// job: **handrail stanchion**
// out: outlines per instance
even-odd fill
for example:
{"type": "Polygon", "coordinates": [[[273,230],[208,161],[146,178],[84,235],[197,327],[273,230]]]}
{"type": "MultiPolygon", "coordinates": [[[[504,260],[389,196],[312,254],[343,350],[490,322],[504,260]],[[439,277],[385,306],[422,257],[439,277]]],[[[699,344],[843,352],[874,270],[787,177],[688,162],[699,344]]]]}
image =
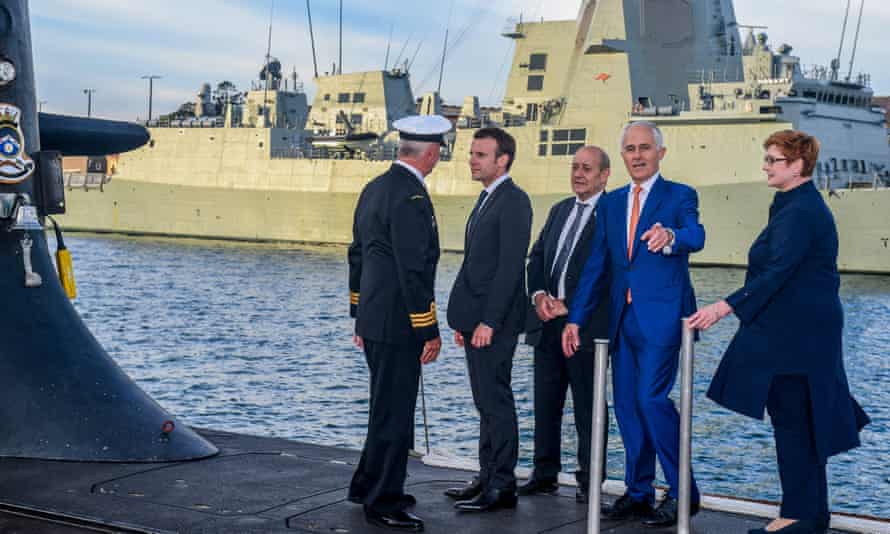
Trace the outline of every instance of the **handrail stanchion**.
{"type": "Polygon", "coordinates": [[[595,339],[595,350],[594,393],[591,435],[588,505],[588,534],[600,534],[600,506],[602,489],[604,449],[602,445],[604,437],[604,426],[606,418],[606,375],[609,350],[609,340],[595,339]]]}
{"type": "Polygon", "coordinates": [[[683,318],[682,323],[682,342],[680,368],[681,372],[681,395],[680,428],[679,461],[678,515],[677,534],[690,534],[691,479],[691,448],[692,426],[692,408],[694,349],[694,330],[689,327],[687,319],[683,318]]]}

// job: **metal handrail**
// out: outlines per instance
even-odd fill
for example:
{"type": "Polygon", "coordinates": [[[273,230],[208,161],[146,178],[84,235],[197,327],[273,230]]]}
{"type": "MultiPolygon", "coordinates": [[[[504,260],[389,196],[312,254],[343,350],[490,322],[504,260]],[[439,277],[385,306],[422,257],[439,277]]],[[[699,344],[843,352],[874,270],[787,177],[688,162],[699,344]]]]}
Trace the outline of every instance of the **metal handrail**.
{"type": "Polygon", "coordinates": [[[594,395],[591,434],[591,449],[589,473],[590,472],[588,502],[588,534],[598,534],[600,530],[600,504],[602,491],[603,469],[603,458],[605,451],[602,444],[604,437],[604,426],[606,418],[606,376],[609,351],[609,341],[605,339],[595,339],[594,395]]]}
{"type": "MultiPolygon", "coordinates": [[[[692,427],[694,348],[694,330],[688,326],[688,321],[685,317],[682,321],[682,341],[680,358],[681,392],[679,460],[678,515],[677,530],[678,534],[690,534],[691,486],[691,449],[692,427]]],[[[595,343],[594,393],[591,435],[591,454],[589,470],[590,478],[588,509],[588,534],[596,534],[600,533],[603,468],[603,443],[606,412],[606,377],[609,348],[609,340],[597,339],[595,343]]]]}
{"type": "Polygon", "coordinates": [[[682,342],[680,360],[681,382],[680,437],[679,452],[678,518],[677,529],[678,534],[690,534],[691,482],[691,455],[693,378],[694,356],[694,330],[689,326],[688,318],[683,318],[682,323],[682,342]]]}

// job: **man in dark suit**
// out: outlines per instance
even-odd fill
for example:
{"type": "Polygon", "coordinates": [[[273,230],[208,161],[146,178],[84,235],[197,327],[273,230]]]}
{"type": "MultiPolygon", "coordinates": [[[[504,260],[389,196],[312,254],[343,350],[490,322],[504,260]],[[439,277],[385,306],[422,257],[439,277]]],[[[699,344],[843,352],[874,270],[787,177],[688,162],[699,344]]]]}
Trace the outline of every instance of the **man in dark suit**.
{"type": "Polygon", "coordinates": [[[511,382],[512,361],[519,334],[523,331],[527,305],[525,285],[525,261],[531,233],[532,211],[529,197],[507,175],[515,155],[515,140],[502,129],[485,127],[474,134],[470,156],[472,178],[481,182],[484,188],[468,219],[465,238],[464,258],[450,295],[447,313],[449,325],[455,330],[455,342],[465,348],[474,402],[480,414],[479,475],[468,487],[446,490],[446,495],[457,500],[455,507],[463,511],[482,511],[515,507],[516,501],[514,472],[518,454],[518,428],[511,382]]]}
{"type": "MultiPolygon", "coordinates": [[[[625,494],[606,510],[605,516],[612,519],[641,518],[645,526],[663,527],[675,524],[677,519],[679,476],[679,415],[669,394],[676,380],[682,327],[681,320],[695,311],[696,304],[689,271],[689,255],[704,248],[705,232],[699,221],[697,193],[691,187],[664,179],[658,169],[666,151],[661,130],[651,121],[628,124],[621,136],[622,156],[632,182],[606,196],[600,203],[593,246],[576,291],[563,337],[564,352],[569,355],[579,348],[579,326],[585,323],[603,297],[601,291],[608,283],[614,407],[626,453],[625,494]],[[670,487],[667,497],[653,511],[656,456],[670,487]]],[[[699,492],[693,477],[690,515],[699,510],[699,492]]]]}
{"type": "MultiPolygon", "coordinates": [[[[561,334],[566,322],[567,308],[571,303],[583,267],[589,254],[596,221],[595,211],[610,174],[610,159],[603,150],[594,146],[584,146],[574,154],[571,171],[571,185],[575,195],[555,204],[531,252],[527,269],[529,294],[535,310],[529,314],[526,342],[534,347],[534,393],[535,439],[534,471],[528,482],[518,489],[519,496],[555,492],[558,488],[557,476],[561,469],[562,416],[567,389],[571,386],[578,439],[577,502],[588,502],[594,362],[593,339],[608,337],[608,314],[606,300],[602,301],[580,332],[582,342],[579,351],[568,359],[562,351],[561,334]]],[[[603,449],[608,436],[608,419],[605,420],[603,449]]]]}
{"type": "Polygon", "coordinates": [[[411,531],[423,531],[423,520],[405,510],[415,502],[413,497],[404,493],[408,452],[413,442],[412,427],[421,365],[436,360],[441,346],[434,297],[435,273],[440,251],[434,211],[424,180],[438,162],[443,133],[452,127],[448,120],[439,116],[411,116],[393,123],[401,135],[398,159],[387,172],[371,181],[362,192],[355,211],[352,243],[349,248],[350,315],[355,318],[355,344],[364,351],[370,372],[369,432],[349,490],[349,501],[363,504],[367,521],[378,526],[411,531]]]}

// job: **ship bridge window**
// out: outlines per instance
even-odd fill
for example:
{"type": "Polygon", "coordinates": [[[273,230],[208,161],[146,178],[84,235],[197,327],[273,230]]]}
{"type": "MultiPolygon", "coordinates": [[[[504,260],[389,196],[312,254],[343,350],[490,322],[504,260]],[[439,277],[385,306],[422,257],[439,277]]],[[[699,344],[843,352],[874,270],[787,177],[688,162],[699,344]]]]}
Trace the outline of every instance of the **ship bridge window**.
{"type": "Polygon", "coordinates": [[[339,93],[338,96],[338,103],[349,103],[350,101],[350,93],[339,93]]]}
{"type": "Polygon", "coordinates": [[[527,82],[527,91],[539,91],[543,90],[544,75],[529,75],[527,82]]]}
{"type": "Polygon", "coordinates": [[[355,92],[357,93],[353,93],[353,103],[364,103],[365,101],[365,95],[367,95],[363,92],[355,92]]]}
{"type": "Polygon", "coordinates": [[[849,168],[849,164],[848,160],[844,159],[843,161],[842,159],[841,166],[842,172],[848,172],[849,168]]]}
{"type": "Polygon", "coordinates": [[[542,71],[546,70],[547,54],[545,53],[533,53],[535,54],[530,54],[529,65],[528,69],[531,71],[542,71]]]}
{"type": "MultiPolygon", "coordinates": [[[[572,155],[586,143],[586,128],[580,128],[578,129],[557,129],[552,131],[552,141],[550,149],[551,155],[556,156],[572,155]]],[[[542,143],[539,147],[539,155],[546,155],[546,143],[545,132],[542,131],[541,139],[542,143]]]]}
{"type": "Polygon", "coordinates": [[[849,98],[848,95],[843,95],[841,99],[841,104],[843,105],[847,105],[849,101],[848,98],[849,98]]]}
{"type": "Polygon", "coordinates": [[[830,163],[831,171],[833,172],[837,172],[838,170],[837,160],[836,158],[832,158],[830,159],[830,163]]]}

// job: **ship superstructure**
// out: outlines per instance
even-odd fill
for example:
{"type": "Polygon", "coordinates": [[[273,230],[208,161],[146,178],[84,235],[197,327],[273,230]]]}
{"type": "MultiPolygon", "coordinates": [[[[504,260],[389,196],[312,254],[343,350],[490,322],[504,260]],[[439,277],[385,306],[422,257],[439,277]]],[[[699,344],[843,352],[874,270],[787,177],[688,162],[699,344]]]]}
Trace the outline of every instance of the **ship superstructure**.
{"type": "MultiPolygon", "coordinates": [[[[512,175],[532,196],[539,226],[553,201],[569,194],[568,171],[572,153],[583,144],[597,144],[617,157],[619,131],[630,120],[652,120],[664,131],[668,154],[663,166],[665,176],[697,187],[708,244],[692,261],[723,265],[745,265],[747,248],[764,224],[772,193],[761,176],[762,141],[775,130],[795,127],[817,136],[824,146],[815,178],[835,214],[841,235],[841,269],[890,273],[890,150],[881,112],[872,108],[867,75],[841,80],[827,69],[805,71],[789,45],[772,49],[765,34],[749,31],[743,40],[730,0],[646,0],[639,2],[585,0],[575,20],[511,23],[502,34],[516,43],[501,108],[482,110],[477,97],[467,96],[455,121],[455,131],[444,159],[429,178],[444,248],[458,251],[463,245],[463,224],[478,192],[464,158],[476,127],[502,125],[517,139],[517,161],[512,175]]],[[[190,119],[209,128],[188,128],[182,123],[151,127],[152,141],[145,149],[120,157],[116,175],[101,195],[72,192],[67,225],[80,229],[235,239],[348,243],[351,236],[351,216],[358,191],[393,160],[397,137],[391,132],[392,121],[412,113],[434,113],[442,108],[436,92],[415,101],[407,68],[316,76],[316,95],[309,109],[302,93],[263,83],[236,105],[227,105],[223,120],[190,119]],[[296,124],[304,110],[305,124],[296,124]],[[280,110],[297,109],[292,116],[280,110]]],[[[615,169],[609,189],[622,185],[623,170],[615,169]]]]}

